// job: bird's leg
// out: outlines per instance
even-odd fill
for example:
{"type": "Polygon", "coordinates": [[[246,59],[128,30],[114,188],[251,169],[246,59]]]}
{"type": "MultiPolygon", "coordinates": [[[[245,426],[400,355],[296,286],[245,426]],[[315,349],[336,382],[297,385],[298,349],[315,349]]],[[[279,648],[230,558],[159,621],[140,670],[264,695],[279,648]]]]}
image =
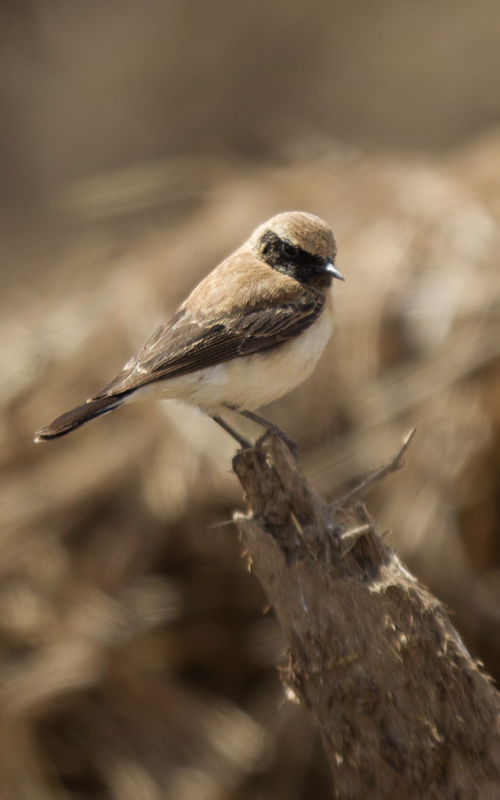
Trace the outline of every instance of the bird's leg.
{"type": "Polygon", "coordinates": [[[253,445],[236,431],[222,418],[218,414],[212,415],[212,419],[221,427],[232,437],[238,442],[240,446],[247,449],[252,447],[253,445]]]}
{"type": "Polygon", "coordinates": [[[287,435],[279,426],[254,413],[254,412],[234,408],[233,410],[265,428],[267,432],[271,433],[277,436],[285,442],[293,455],[296,459],[298,455],[298,446],[296,442],[289,437],[287,435]]]}

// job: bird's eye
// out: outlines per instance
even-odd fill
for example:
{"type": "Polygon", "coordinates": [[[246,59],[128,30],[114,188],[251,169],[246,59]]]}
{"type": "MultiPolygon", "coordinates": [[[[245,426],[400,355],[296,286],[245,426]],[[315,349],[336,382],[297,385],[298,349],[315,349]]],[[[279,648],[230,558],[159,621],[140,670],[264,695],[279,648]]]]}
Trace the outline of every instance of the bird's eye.
{"type": "Polygon", "coordinates": [[[284,252],[286,255],[291,257],[295,255],[296,249],[293,245],[287,242],[283,242],[283,248],[284,252]]]}

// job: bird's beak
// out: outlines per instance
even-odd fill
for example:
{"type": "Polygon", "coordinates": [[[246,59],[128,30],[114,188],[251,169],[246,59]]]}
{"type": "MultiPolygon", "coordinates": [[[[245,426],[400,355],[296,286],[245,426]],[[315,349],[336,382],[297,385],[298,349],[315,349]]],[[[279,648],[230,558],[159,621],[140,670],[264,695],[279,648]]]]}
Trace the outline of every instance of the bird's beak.
{"type": "Polygon", "coordinates": [[[322,268],[322,270],[336,278],[340,280],[345,281],[343,274],[338,269],[333,262],[327,262],[322,268]]]}

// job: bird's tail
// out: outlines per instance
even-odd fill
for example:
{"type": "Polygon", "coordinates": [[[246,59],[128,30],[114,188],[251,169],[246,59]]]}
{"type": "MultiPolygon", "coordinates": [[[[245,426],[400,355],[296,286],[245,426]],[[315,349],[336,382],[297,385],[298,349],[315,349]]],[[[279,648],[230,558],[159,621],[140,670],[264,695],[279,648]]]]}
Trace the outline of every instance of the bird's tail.
{"type": "Polygon", "coordinates": [[[126,395],[115,395],[89,400],[84,404],[72,409],[58,417],[47,426],[39,431],[35,435],[35,442],[46,441],[60,437],[88,422],[118,407],[124,403],[126,395]]]}

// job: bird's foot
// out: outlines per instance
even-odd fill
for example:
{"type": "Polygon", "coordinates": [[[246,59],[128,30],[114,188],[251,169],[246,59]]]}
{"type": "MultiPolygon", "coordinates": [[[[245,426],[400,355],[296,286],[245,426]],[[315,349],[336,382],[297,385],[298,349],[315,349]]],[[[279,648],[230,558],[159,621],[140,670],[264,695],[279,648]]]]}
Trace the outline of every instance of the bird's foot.
{"type": "Polygon", "coordinates": [[[230,426],[223,418],[216,414],[212,416],[213,420],[228,433],[231,437],[237,441],[240,446],[244,449],[249,449],[253,447],[253,445],[246,438],[241,435],[230,426]]]}
{"type": "Polygon", "coordinates": [[[252,412],[244,410],[238,410],[239,413],[254,422],[265,428],[266,432],[258,441],[259,442],[263,440],[267,434],[271,434],[276,436],[282,440],[288,447],[293,457],[296,459],[298,458],[298,444],[286,434],[279,426],[252,412]]]}
{"type": "Polygon", "coordinates": [[[299,450],[297,442],[290,438],[279,426],[270,423],[266,428],[265,433],[257,440],[257,444],[263,441],[267,436],[272,435],[276,436],[286,444],[294,459],[298,459],[299,450]]]}

